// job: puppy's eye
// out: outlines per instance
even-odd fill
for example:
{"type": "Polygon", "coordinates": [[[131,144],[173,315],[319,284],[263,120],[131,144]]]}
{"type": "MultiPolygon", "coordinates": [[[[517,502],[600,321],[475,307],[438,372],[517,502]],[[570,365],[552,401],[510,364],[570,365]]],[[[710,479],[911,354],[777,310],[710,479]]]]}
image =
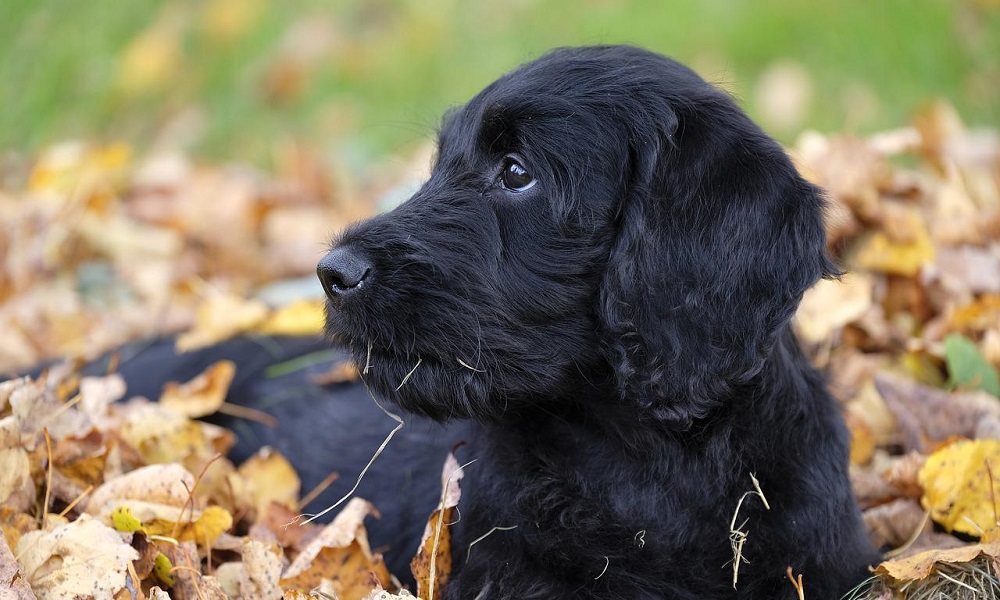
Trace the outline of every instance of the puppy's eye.
{"type": "Polygon", "coordinates": [[[506,156],[503,161],[499,179],[502,186],[509,191],[518,192],[522,192],[530,188],[535,185],[536,180],[518,160],[511,156],[506,156]]]}

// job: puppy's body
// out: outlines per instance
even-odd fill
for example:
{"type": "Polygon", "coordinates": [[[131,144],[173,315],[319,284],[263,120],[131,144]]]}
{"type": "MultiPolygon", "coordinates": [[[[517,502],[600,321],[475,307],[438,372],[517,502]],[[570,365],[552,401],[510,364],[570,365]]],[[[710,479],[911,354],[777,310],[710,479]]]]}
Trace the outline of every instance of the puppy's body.
{"type": "Polygon", "coordinates": [[[471,419],[476,425],[460,526],[459,571],[446,589],[449,599],[608,598],[795,598],[786,570],[803,575],[808,599],[834,599],[861,581],[873,559],[847,480],[847,434],[834,402],[799,350],[787,324],[805,290],[820,277],[836,273],[826,254],[820,192],[800,178],[781,148],[749,120],[730,99],[670,59],[630,47],[560,49],[501,78],[445,120],[433,176],[408,203],[345,231],[317,269],[329,296],[327,329],[368,366],[367,384],[408,411],[440,420],[471,419]]]}

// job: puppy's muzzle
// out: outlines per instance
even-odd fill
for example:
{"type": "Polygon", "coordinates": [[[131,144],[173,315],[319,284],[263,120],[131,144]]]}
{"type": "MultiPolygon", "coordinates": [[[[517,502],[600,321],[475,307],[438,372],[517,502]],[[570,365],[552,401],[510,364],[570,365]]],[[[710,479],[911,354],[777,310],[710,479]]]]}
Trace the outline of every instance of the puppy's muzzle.
{"type": "Polygon", "coordinates": [[[374,272],[374,268],[370,260],[360,253],[348,246],[342,246],[332,250],[318,263],[317,273],[327,297],[334,302],[342,301],[359,290],[364,284],[372,279],[374,272]]]}

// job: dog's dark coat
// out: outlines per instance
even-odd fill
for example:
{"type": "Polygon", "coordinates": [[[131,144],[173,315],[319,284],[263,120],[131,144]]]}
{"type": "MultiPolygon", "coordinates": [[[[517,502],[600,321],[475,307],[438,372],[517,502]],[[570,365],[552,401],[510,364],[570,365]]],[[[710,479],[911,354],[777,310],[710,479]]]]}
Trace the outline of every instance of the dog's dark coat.
{"type": "Polygon", "coordinates": [[[874,558],[847,483],[847,433],[835,403],[797,346],[788,324],[805,289],[836,270],[825,253],[821,192],[800,177],[783,151],[726,96],[674,61],[630,46],[555,50],[501,78],[444,120],[434,172],[419,192],[395,210],[355,225],[340,235],[318,270],[329,295],[327,331],[352,350],[372,390],[411,412],[440,420],[472,419],[472,465],[467,468],[456,557],[462,564],[446,590],[450,599],[667,598],[795,598],[785,570],[803,574],[807,599],[834,599],[858,583],[874,558]],[[735,588],[730,524],[747,533],[735,588]],[[770,507],[751,494],[754,476],[770,507]]]}

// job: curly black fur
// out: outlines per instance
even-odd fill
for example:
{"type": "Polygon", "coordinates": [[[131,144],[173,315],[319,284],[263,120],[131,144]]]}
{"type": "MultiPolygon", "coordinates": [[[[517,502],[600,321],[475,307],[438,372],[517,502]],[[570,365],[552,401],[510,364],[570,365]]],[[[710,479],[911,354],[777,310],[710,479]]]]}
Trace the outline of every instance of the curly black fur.
{"type": "Polygon", "coordinates": [[[318,270],[329,295],[327,331],[352,350],[371,389],[409,411],[439,420],[472,419],[475,431],[456,554],[461,567],[446,591],[451,599],[666,598],[795,598],[785,570],[803,574],[807,599],[836,598],[862,580],[874,558],[852,497],[847,474],[848,436],[836,404],[797,346],[788,324],[804,291],[819,278],[837,273],[825,252],[821,191],[800,177],[780,146],[759,129],[730,98],[675,61],[636,48],[617,46],[557,50],[500,78],[444,120],[433,175],[411,199],[389,213],[356,224],[340,235],[318,270]],[[770,508],[755,494],[743,500],[735,524],[747,534],[735,587],[730,525],[742,497],[753,488],[754,475],[770,508]],[[514,162],[524,168],[512,186],[502,173],[514,162]],[[467,544],[497,527],[493,532],[466,551],[467,544]]]}

